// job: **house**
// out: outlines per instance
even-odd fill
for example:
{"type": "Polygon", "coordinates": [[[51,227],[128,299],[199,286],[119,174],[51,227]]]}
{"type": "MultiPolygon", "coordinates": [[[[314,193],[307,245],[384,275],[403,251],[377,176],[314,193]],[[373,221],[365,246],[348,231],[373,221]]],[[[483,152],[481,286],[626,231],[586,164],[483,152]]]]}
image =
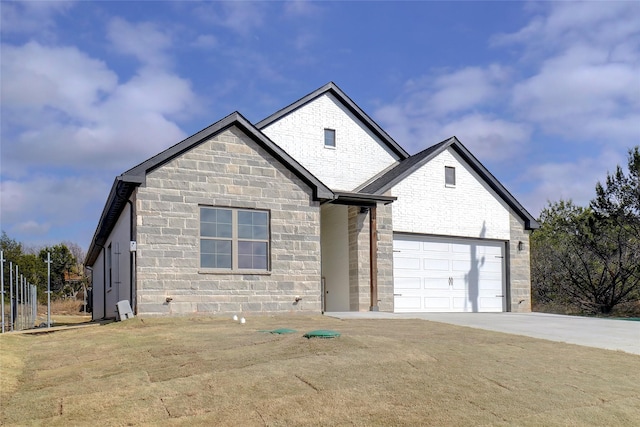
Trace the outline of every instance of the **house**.
{"type": "Polygon", "coordinates": [[[237,112],[230,115],[116,177],[88,251],[85,264],[92,269],[94,319],[117,317],[116,302],[127,299],[138,315],[182,315],[196,313],[367,311],[411,312],[430,311],[531,311],[529,234],[539,224],[455,136],[411,156],[333,83],[329,83],[254,125],[237,112]]]}

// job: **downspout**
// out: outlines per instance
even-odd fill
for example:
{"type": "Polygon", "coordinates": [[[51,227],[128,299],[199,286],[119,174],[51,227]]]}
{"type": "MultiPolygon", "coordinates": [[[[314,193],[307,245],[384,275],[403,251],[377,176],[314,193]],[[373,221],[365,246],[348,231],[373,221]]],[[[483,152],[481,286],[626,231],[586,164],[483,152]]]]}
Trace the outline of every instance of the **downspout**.
{"type": "MultiPolygon", "coordinates": [[[[131,301],[130,301],[133,312],[137,315],[137,310],[136,303],[137,299],[134,294],[135,287],[134,285],[136,277],[135,275],[136,263],[136,256],[137,252],[130,248],[130,297],[131,301]]],[[[130,242],[135,242],[134,227],[134,215],[133,204],[131,200],[127,200],[130,210],[130,242]]]]}
{"type": "Polygon", "coordinates": [[[377,276],[378,272],[377,263],[377,250],[378,252],[377,243],[377,206],[373,206],[369,208],[369,216],[370,224],[369,228],[370,234],[369,238],[370,242],[370,300],[370,311],[379,311],[378,302],[378,295],[377,276]]]}

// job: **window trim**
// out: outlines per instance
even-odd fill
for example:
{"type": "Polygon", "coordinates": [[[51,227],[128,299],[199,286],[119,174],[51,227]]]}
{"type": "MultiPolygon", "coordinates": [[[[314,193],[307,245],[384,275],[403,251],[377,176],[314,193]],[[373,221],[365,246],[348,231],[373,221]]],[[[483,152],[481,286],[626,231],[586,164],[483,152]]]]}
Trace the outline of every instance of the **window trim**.
{"type": "Polygon", "coordinates": [[[324,147],[328,149],[336,149],[337,144],[336,141],[336,130],[334,129],[328,128],[324,128],[324,147]],[[333,143],[331,146],[331,144],[327,144],[327,135],[332,135],[331,139],[333,143]]]}
{"type": "Polygon", "coordinates": [[[271,274],[271,248],[272,244],[271,227],[271,211],[267,209],[257,209],[238,207],[210,205],[199,205],[199,224],[198,243],[199,273],[229,274],[260,274],[267,275],[271,274]],[[231,227],[232,234],[230,238],[222,238],[202,236],[202,209],[215,209],[232,211],[232,220],[231,227]],[[202,266],[202,249],[201,244],[202,240],[231,241],[231,268],[219,268],[202,266]],[[238,212],[258,212],[267,214],[267,239],[257,239],[239,238],[238,233],[239,226],[238,219],[238,212]],[[242,268],[238,267],[239,257],[239,242],[262,242],[266,243],[266,269],[242,268]]]}
{"type": "Polygon", "coordinates": [[[456,187],[456,168],[452,166],[445,166],[445,171],[444,175],[445,187],[454,188],[456,187]],[[452,183],[448,182],[448,176],[447,171],[452,171],[452,175],[453,181],[452,183]]]}

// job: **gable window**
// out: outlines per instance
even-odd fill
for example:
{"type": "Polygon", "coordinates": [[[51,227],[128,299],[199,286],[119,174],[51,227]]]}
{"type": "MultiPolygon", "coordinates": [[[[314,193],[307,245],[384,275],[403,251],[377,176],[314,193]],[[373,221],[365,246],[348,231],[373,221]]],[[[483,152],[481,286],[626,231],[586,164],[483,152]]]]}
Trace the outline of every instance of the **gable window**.
{"type": "Polygon", "coordinates": [[[335,148],[336,146],[336,131],[333,129],[324,129],[324,146],[328,148],[335,148]]]}
{"type": "Polygon", "coordinates": [[[453,167],[445,166],[445,186],[452,187],[456,186],[456,181],[455,168],[453,167]]]}
{"type": "Polygon", "coordinates": [[[233,270],[256,270],[267,271],[269,267],[268,257],[270,241],[269,236],[269,213],[265,211],[229,208],[200,207],[200,267],[204,269],[233,270]]]}

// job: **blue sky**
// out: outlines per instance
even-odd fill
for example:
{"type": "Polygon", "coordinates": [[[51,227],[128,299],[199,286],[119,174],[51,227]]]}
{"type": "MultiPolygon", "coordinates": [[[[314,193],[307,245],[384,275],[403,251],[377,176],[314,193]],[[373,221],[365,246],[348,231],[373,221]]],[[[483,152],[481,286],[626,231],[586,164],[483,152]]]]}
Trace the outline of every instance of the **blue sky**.
{"type": "Polygon", "coordinates": [[[87,248],[115,176],[236,110],[254,123],[332,80],[411,154],[455,134],[536,218],[548,201],[570,198],[584,205],[594,196],[594,184],[626,159],[627,149],[640,143],[640,2],[206,2],[133,2],[1,2],[1,193],[0,218],[2,230],[18,241],[34,246],[70,241],[87,248]]]}

